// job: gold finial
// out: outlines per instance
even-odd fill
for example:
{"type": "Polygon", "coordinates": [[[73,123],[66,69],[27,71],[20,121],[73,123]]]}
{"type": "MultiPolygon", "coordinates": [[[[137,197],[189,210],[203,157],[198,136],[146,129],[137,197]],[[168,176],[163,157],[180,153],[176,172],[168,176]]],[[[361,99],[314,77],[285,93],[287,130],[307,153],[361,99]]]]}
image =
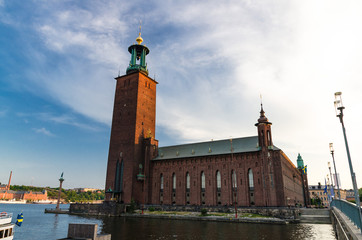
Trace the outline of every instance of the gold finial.
{"type": "Polygon", "coordinates": [[[137,43],[140,45],[143,41],[142,37],[141,36],[141,23],[142,23],[140,19],[139,31],[139,35],[136,39],[137,43]]]}

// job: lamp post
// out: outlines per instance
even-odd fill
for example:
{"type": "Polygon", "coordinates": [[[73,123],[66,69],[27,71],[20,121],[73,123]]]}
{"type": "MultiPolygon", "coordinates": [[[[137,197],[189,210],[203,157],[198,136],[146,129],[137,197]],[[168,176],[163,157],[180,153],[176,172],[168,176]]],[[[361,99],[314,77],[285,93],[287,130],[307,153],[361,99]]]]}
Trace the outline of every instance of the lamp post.
{"type": "MultiPolygon", "coordinates": [[[[333,161],[335,173],[336,178],[335,181],[336,186],[337,184],[338,194],[338,198],[341,199],[340,193],[339,182],[337,173],[336,168],[334,156],[334,152],[333,143],[329,143],[329,146],[333,161]]],[[[329,168],[330,170],[330,167],[329,168]]]]}
{"type": "Polygon", "coordinates": [[[331,170],[331,166],[330,162],[328,162],[328,166],[331,179],[331,185],[333,188],[333,183],[331,170]]]}
{"type": "Polygon", "coordinates": [[[331,166],[330,162],[328,162],[328,166],[330,175],[331,182],[330,180],[330,186],[331,190],[330,188],[331,194],[331,201],[333,200],[334,196],[334,187],[332,178],[333,178],[331,171],[331,166]]]}
{"type": "Polygon", "coordinates": [[[327,179],[327,185],[329,189],[329,195],[327,190],[327,197],[329,205],[330,206],[331,206],[332,196],[332,192],[331,185],[329,180],[329,176],[328,174],[326,175],[327,179]]]}
{"type": "Polygon", "coordinates": [[[348,143],[346,135],[346,132],[343,120],[343,111],[345,108],[343,105],[341,96],[342,92],[336,92],[335,95],[335,99],[334,104],[336,112],[336,116],[339,117],[341,123],[344,136],[344,138],[347,154],[352,181],[354,190],[355,197],[355,201],[358,209],[360,220],[362,222],[361,210],[360,205],[360,201],[358,191],[355,174],[353,170],[348,143]]]}

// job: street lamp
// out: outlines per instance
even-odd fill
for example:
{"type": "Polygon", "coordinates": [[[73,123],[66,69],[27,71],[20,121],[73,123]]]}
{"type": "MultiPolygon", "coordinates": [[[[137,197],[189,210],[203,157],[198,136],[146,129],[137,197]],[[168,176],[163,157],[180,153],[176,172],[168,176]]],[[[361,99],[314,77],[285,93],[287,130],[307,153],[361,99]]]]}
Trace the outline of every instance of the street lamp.
{"type": "Polygon", "coordinates": [[[331,170],[331,166],[330,162],[328,162],[328,166],[331,179],[331,185],[333,188],[333,183],[331,170]]]}
{"type": "MultiPolygon", "coordinates": [[[[329,143],[329,146],[333,161],[335,173],[336,178],[335,181],[336,186],[337,184],[338,194],[338,198],[341,199],[340,192],[339,184],[338,175],[337,176],[335,161],[334,156],[334,152],[333,143],[329,143]]],[[[329,169],[331,169],[330,166],[330,162],[328,162],[329,169]]]]}
{"type": "Polygon", "coordinates": [[[355,201],[358,209],[360,220],[361,222],[362,220],[360,206],[360,200],[359,198],[357,185],[355,175],[352,164],[349,149],[348,143],[346,135],[346,132],[343,120],[343,111],[345,108],[343,105],[341,96],[342,92],[336,92],[335,95],[335,99],[334,104],[336,112],[336,116],[339,117],[341,123],[344,136],[345,143],[347,154],[352,181],[354,190],[355,197],[355,201]]]}

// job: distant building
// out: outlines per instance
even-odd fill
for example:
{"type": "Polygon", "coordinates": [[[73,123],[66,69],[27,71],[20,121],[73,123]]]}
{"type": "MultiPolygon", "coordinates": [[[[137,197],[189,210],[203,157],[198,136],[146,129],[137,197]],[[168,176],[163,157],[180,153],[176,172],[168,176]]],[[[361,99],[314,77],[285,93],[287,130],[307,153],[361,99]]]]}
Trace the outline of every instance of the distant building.
{"type": "Polygon", "coordinates": [[[351,200],[355,201],[355,199],[354,190],[352,189],[348,190],[346,190],[346,199],[347,201],[351,201],[351,200]]]}
{"type": "Polygon", "coordinates": [[[15,199],[18,200],[37,201],[44,200],[48,200],[47,195],[47,191],[45,190],[42,192],[22,191],[4,190],[0,190],[0,200],[11,200],[15,199]]]}
{"type": "Polygon", "coordinates": [[[138,44],[131,45],[128,50],[131,54],[131,60],[125,75],[116,77],[117,84],[115,96],[106,180],[106,200],[129,204],[133,200],[140,204],[147,204],[225,206],[233,205],[240,206],[282,206],[309,205],[308,182],[303,160],[299,157],[298,169],[281,149],[273,145],[271,127],[272,123],[268,121],[262,105],[259,118],[255,125],[257,129],[257,135],[253,136],[164,147],[158,147],[158,140],[154,139],[155,134],[156,98],[156,81],[148,76],[148,71],[145,59],[150,50],[146,46],[141,44],[143,40],[140,35],[136,40],[138,44]]]}
{"type": "MultiPolygon", "coordinates": [[[[326,185],[321,185],[320,183],[317,185],[309,185],[309,187],[310,199],[314,199],[318,198],[321,199],[321,204],[324,206],[329,206],[330,202],[329,204],[328,194],[329,196],[331,191],[329,186],[328,184],[326,189],[326,185]]],[[[341,199],[346,200],[347,200],[346,194],[347,196],[347,190],[341,189],[340,188],[341,199]]],[[[338,199],[338,189],[334,186],[333,190],[334,194],[334,198],[338,199]]]]}
{"type": "Polygon", "coordinates": [[[100,191],[100,189],[90,188],[74,188],[73,190],[80,193],[81,192],[96,192],[100,191]]]}

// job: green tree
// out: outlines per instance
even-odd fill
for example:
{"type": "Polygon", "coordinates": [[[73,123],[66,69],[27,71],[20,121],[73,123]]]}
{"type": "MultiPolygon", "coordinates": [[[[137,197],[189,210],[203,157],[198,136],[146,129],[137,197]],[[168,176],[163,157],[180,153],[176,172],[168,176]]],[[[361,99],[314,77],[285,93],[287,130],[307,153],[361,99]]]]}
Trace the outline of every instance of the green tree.
{"type": "MultiPolygon", "coordinates": [[[[89,192],[77,192],[73,190],[69,190],[65,189],[62,188],[61,197],[64,201],[69,202],[89,202],[97,200],[104,200],[105,196],[105,192],[106,191],[102,190],[95,192],[87,191],[89,192]]],[[[11,185],[10,189],[16,191],[26,191],[41,192],[45,190],[47,191],[48,197],[50,199],[57,199],[58,197],[59,192],[59,188],[41,187],[23,186],[25,185],[18,186],[20,185],[11,185]]]]}

